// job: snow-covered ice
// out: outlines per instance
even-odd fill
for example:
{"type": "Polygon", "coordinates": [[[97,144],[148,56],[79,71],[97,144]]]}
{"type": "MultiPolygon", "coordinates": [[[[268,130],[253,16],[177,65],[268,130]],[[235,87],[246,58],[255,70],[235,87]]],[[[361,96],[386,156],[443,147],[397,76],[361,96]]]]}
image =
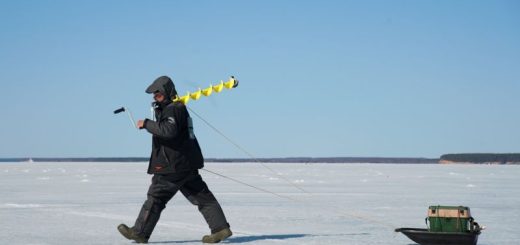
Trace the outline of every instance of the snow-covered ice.
{"type": "MultiPolygon", "coordinates": [[[[425,227],[424,219],[428,205],[462,205],[469,206],[475,219],[487,228],[479,238],[479,245],[519,244],[520,234],[516,227],[520,218],[520,166],[474,165],[342,164],[268,164],[269,168],[275,169],[280,174],[275,174],[257,163],[207,163],[205,168],[296,200],[285,199],[253,189],[203,171],[201,173],[223,207],[235,235],[224,243],[255,244],[296,244],[405,245],[414,243],[401,234],[393,232],[393,228],[404,227],[425,227]],[[301,187],[309,193],[303,193],[293,185],[301,187]]],[[[145,174],[147,163],[0,163],[0,244],[133,244],[117,233],[116,226],[121,223],[132,225],[145,199],[151,176],[145,174]]],[[[167,206],[149,243],[168,244],[200,244],[201,237],[209,231],[199,212],[181,195],[177,195],[167,206]]]]}

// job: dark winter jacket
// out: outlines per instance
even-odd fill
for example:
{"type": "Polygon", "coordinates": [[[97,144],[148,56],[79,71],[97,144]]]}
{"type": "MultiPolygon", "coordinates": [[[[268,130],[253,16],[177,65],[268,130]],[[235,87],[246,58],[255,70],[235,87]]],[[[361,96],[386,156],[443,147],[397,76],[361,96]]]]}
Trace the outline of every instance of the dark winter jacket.
{"type": "MultiPolygon", "coordinates": [[[[167,98],[164,102],[155,104],[155,121],[145,119],[144,128],[153,135],[152,142],[152,150],[148,170],[148,174],[165,174],[195,170],[203,167],[203,158],[200,147],[191,127],[191,119],[185,105],[178,102],[172,102],[171,98],[167,98]]],[[[164,79],[160,82],[156,82],[165,77],[159,77],[146,91],[150,93],[158,91],[171,97],[175,96],[176,94],[173,84],[169,78],[164,79]],[[153,85],[162,86],[164,90],[157,90],[151,91],[155,88],[150,89],[153,85]]]]}

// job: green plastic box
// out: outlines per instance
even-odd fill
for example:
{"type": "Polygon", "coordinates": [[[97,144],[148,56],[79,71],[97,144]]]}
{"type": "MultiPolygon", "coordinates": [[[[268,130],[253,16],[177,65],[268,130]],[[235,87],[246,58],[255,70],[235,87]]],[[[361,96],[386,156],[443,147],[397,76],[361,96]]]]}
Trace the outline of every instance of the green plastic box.
{"type": "Polygon", "coordinates": [[[469,207],[459,206],[439,206],[430,206],[428,211],[429,231],[434,232],[469,232],[470,224],[472,220],[469,207]]]}

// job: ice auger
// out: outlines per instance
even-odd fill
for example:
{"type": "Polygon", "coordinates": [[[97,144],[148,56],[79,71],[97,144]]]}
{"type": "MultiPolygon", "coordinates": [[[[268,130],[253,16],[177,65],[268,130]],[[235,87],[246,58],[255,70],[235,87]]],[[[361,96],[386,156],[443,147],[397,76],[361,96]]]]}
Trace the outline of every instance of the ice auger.
{"type": "Polygon", "coordinates": [[[178,96],[178,95],[172,100],[175,102],[180,102],[186,105],[190,100],[196,100],[200,99],[202,95],[206,97],[210,96],[213,92],[218,93],[220,93],[224,88],[228,89],[232,89],[237,87],[239,83],[239,81],[233,76],[231,76],[228,81],[225,82],[221,80],[217,85],[211,85],[210,83],[210,86],[204,89],[200,89],[200,87],[197,91],[193,92],[187,92],[187,94],[182,96],[178,96]]]}

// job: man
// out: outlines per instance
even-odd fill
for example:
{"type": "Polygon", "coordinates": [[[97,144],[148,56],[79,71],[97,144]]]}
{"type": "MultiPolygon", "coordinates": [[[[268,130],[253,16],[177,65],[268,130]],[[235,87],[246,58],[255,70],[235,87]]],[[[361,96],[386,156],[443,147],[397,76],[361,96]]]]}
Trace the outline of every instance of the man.
{"type": "Polygon", "coordinates": [[[133,228],[122,224],[118,226],[119,232],[125,237],[138,243],[147,243],[165,205],[179,190],[192,204],[196,205],[211,229],[211,234],[203,237],[201,242],[208,243],[217,243],[231,236],[232,232],[220,205],[198,172],[203,166],[203,157],[197,140],[194,135],[190,116],[185,106],[181,103],[172,101],[177,95],[173,82],[168,76],[160,76],[146,89],[146,93],[153,94],[156,121],[147,119],[138,121],[137,125],[138,129],[145,129],[152,134],[152,151],[149,163],[148,174],[153,174],[152,182],[147,193],[147,199],[144,203],[133,228]]]}

